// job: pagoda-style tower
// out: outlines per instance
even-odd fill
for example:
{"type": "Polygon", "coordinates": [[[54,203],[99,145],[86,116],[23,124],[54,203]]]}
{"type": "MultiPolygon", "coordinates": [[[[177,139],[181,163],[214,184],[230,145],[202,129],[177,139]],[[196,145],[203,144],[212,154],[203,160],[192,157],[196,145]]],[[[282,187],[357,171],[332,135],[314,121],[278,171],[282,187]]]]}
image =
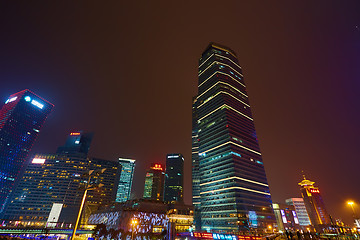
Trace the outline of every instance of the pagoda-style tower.
{"type": "Polygon", "coordinates": [[[325,205],[321,196],[320,191],[318,187],[314,187],[315,182],[311,181],[307,179],[303,175],[304,179],[299,183],[301,193],[304,200],[305,206],[309,216],[311,223],[315,228],[317,231],[321,231],[321,229],[327,225],[331,225],[331,220],[329,215],[326,210],[325,205]]]}

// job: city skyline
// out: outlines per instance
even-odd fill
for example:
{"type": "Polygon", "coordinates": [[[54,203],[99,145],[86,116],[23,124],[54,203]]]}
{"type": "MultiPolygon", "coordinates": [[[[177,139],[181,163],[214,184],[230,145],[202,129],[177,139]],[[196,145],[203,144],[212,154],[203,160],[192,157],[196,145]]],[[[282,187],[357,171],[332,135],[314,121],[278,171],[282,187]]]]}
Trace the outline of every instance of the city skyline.
{"type": "Polygon", "coordinates": [[[276,4],[264,3],[228,3],[227,12],[218,13],[216,3],[199,3],[170,7],[165,4],[158,4],[141,6],[134,3],[95,6],[90,4],[84,7],[80,4],[59,6],[49,3],[41,5],[26,3],[24,9],[10,3],[3,7],[1,28],[4,33],[1,75],[2,85],[0,95],[4,104],[10,94],[28,88],[53,103],[55,107],[49,116],[33,148],[33,152],[53,152],[57,145],[57,139],[61,139],[71,130],[82,129],[94,131],[96,135],[90,155],[116,160],[121,156],[137,160],[133,187],[141,197],[146,168],[153,162],[165,163],[167,152],[182,152],[185,159],[185,175],[184,196],[187,203],[191,203],[191,99],[196,93],[198,59],[209,42],[218,42],[230,47],[238,54],[240,64],[246,73],[246,81],[273,201],[282,202],[288,198],[301,196],[297,185],[303,170],[307,176],[317,182],[329,212],[336,217],[351,220],[351,210],[344,202],[352,197],[355,202],[360,202],[359,193],[355,192],[358,136],[359,73],[357,66],[359,59],[359,4],[354,2],[342,3],[301,3],[291,4],[284,1],[276,4]],[[210,25],[203,25],[211,12],[220,14],[210,25]]]}

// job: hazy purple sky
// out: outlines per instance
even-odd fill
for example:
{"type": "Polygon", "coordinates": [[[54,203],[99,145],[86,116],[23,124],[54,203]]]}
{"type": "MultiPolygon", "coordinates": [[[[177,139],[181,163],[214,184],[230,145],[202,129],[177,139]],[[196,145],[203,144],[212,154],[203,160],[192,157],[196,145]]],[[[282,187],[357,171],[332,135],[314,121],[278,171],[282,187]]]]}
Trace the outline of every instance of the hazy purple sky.
{"type": "Polygon", "coordinates": [[[54,152],[58,146],[64,143],[67,133],[73,130],[95,131],[91,154],[98,157],[115,160],[120,156],[137,159],[134,187],[137,197],[142,195],[145,170],[153,162],[165,163],[165,154],[181,152],[185,157],[186,175],[185,197],[187,203],[191,203],[191,100],[197,93],[197,70],[199,57],[208,44],[213,41],[228,46],[236,52],[243,70],[273,201],[282,203],[287,198],[300,196],[298,185],[302,171],[319,186],[330,214],[336,218],[351,219],[351,211],[344,202],[350,198],[359,204],[356,209],[360,215],[359,169],[360,131],[360,1],[242,1],[189,1],[185,3],[174,1],[5,1],[0,3],[1,50],[0,59],[1,98],[4,102],[10,94],[28,88],[56,105],[54,110],[47,120],[34,147],[34,152],[54,152]]]}

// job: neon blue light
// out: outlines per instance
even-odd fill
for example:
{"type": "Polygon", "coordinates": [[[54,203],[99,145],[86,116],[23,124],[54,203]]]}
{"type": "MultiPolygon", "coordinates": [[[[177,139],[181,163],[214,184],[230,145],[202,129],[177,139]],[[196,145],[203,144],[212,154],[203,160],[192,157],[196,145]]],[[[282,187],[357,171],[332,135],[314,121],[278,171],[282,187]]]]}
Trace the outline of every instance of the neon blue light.
{"type": "Polygon", "coordinates": [[[31,97],[29,96],[25,96],[24,99],[26,102],[30,102],[31,101],[31,97]]]}
{"type": "Polygon", "coordinates": [[[32,104],[36,106],[41,109],[45,106],[39,102],[35,100],[32,100],[31,103],[32,104]]]}
{"type": "Polygon", "coordinates": [[[5,104],[15,101],[17,99],[17,95],[16,97],[13,97],[9,99],[5,102],[5,104]]]}

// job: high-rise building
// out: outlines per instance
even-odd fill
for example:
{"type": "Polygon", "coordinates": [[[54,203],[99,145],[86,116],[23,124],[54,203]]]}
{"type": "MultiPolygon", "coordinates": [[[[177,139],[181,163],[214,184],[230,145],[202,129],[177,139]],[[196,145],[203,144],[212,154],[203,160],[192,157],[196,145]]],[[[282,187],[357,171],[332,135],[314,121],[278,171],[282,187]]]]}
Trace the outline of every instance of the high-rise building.
{"type": "Polygon", "coordinates": [[[308,216],[304,202],[305,201],[301,198],[291,198],[285,200],[286,204],[291,205],[293,205],[297,214],[298,219],[299,221],[299,225],[302,226],[308,226],[311,224],[310,221],[309,216],[308,216]]]}
{"type": "Polygon", "coordinates": [[[42,126],[47,117],[53,108],[53,104],[52,104],[29,90],[24,90],[10,96],[6,101],[0,111],[0,213],[2,212],[12,190],[27,160],[28,154],[39,133],[42,126]]]}
{"type": "Polygon", "coordinates": [[[160,201],[163,201],[164,185],[164,175],[165,175],[163,166],[160,164],[153,164],[153,166],[146,172],[145,181],[144,192],[143,197],[144,199],[148,199],[160,201]]]}
{"type": "Polygon", "coordinates": [[[125,202],[131,199],[130,198],[130,197],[133,179],[135,167],[135,160],[131,159],[121,158],[119,158],[119,162],[122,167],[121,171],[120,178],[117,190],[116,198],[116,202],[125,202]]]}
{"type": "MultiPolygon", "coordinates": [[[[193,158],[193,200],[195,204],[195,211],[200,210],[201,229],[211,231],[226,231],[231,232],[246,231],[250,228],[259,231],[267,229],[271,225],[275,224],[275,219],[272,207],[272,202],[252,115],[241,68],[236,55],[232,50],[218,44],[212,43],[206,48],[199,61],[198,95],[193,102],[193,153],[198,151],[198,155],[193,158]]],[[[195,212],[195,221],[198,225],[197,216],[195,212]]]]}
{"type": "Polygon", "coordinates": [[[64,147],[58,147],[58,152],[54,154],[36,154],[26,168],[23,176],[11,197],[11,201],[7,205],[4,212],[3,220],[11,220],[22,221],[26,224],[35,224],[49,222],[57,222],[74,223],[78,212],[85,185],[88,180],[86,173],[90,170],[94,170],[107,169],[100,175],[93,174],[90,183],[92,185],[103,184],[103,186],[97,190],[89,190],[87,195],[85,212],[90,209],[92,211],[96,210],[99,205],[112,203],[115,199],[116,191],[118,183],[121,167],[118,162],[88,157],[87,152],[91,142],[93,133],[85,133],[81,132],[71,132],[64,147]],[[57,215],[51,215],[53,219],[48,219],[52,208],[54,205],[58,207],[57,215]]]}
{"type": "Polygon", "coordinates": [[[166,165],[165,182],[164,201],[167,202],[183,202],[183,185],[184,163],[184,159],[182,155],[180,154],[168,154],[166,158],[166,165]]]}
{"type": "Polygon", "coordinates": [[[305,178],[305,175],[304,178],[300,183],[299,182],[301,194],[304,201],[307,212],[312,225],[314,226],[317,231],[322,231],[323,227],[326,227],[326,225],[330,225],[331,223],[330,215],[327,213],[320,191],[318,187],[314,187],[314,182],[311,181],[305,178]]]}

